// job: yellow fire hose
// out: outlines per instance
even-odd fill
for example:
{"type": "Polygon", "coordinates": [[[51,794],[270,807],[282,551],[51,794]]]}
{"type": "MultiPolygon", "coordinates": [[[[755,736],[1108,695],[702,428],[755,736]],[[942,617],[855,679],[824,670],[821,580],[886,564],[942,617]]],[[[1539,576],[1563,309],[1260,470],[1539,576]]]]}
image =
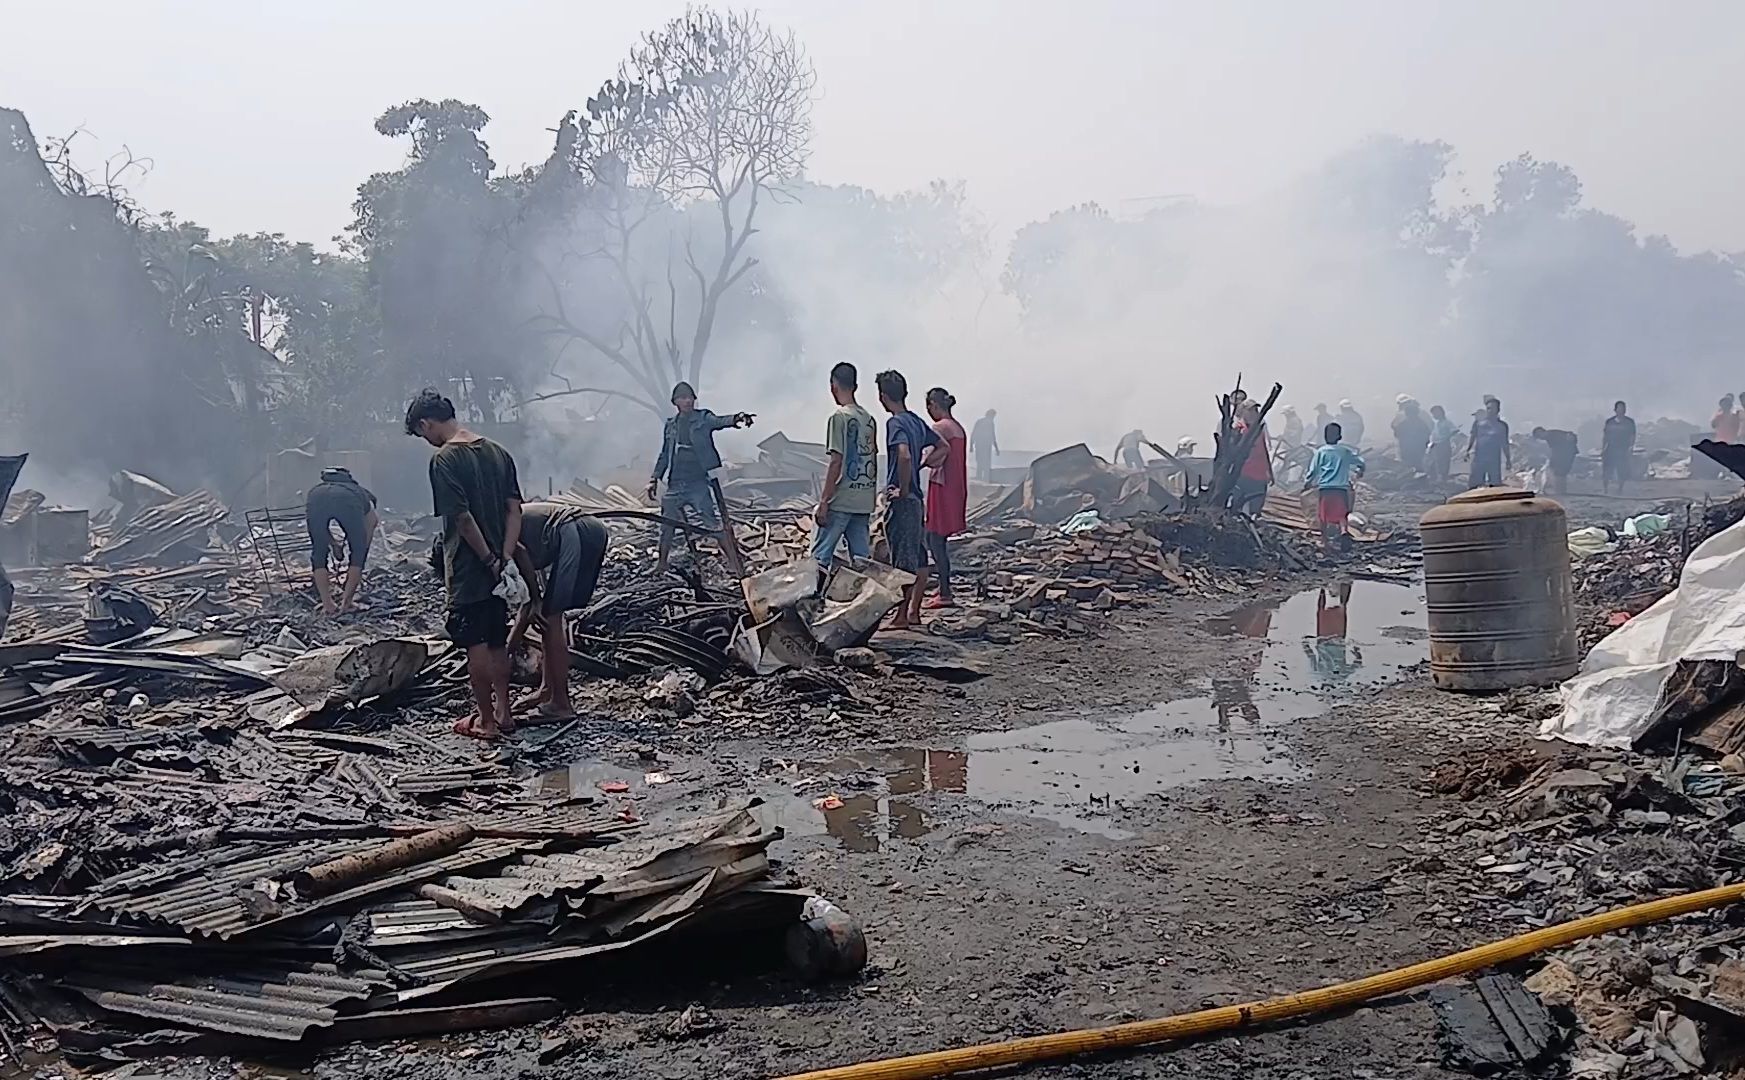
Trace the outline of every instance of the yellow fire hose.
{"type": "Polygon", "coordinates": [[[1196,1037],[1334,1010],[1493,966],[1604,933],[1650,924],[1688,913],[1728,905],[1745,899],[1744,883],[1639,904],[1556,925],[1411,966],[1349,982],[1268,1000],[1116,1025],[874,1061],[792,1075],[781,1080],[931,1080],[966,1071],[1032,1063],[1062,1057],[1196,1037]]]}

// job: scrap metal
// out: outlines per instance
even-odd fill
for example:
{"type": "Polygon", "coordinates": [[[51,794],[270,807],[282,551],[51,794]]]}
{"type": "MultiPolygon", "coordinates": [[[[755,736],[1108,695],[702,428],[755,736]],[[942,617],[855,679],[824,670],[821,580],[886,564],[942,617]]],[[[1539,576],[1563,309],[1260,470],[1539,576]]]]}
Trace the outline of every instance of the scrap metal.
{"type": "Polygon", "coordinates": [[[99,546],[93,556],[96,561],[108,565],[117,566],[148,561],[161,557],[172,548],[184,544],[205,545],[213,526],[229,516],[229,509],[211,492],[201,489],[162,504],[146,507],[123,524],[99,546]]]}

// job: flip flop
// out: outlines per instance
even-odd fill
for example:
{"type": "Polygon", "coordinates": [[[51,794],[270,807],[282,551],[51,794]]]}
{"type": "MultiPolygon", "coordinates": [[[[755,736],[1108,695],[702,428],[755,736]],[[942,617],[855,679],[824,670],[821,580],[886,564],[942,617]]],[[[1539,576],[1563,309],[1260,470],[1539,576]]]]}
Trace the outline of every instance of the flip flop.
{"type": "Polygon", "coordinates": [[[487,743],[495,743],[500,736],[483,734],[478,729],[473,716],[469,715],[456,721],[452,728],[453,734],[487,743]]]}

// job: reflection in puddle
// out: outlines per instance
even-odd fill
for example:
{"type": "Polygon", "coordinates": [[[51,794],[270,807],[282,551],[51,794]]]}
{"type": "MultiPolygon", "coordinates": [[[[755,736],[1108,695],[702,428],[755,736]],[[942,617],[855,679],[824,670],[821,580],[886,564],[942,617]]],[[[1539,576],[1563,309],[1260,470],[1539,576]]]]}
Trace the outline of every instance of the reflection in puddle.
{"type": "Polygon", "coordinates": [[[800,767],[801,775],[807,777],[850,778],[870,773],[878,778],[878,792],[833,792],[829,783],[809,785],[803,795],[777,795],[758,811],[766,824],[781,826],[792,835],[826,835],[837,838],[847,851],[863,853],[877,852],[892,839],[918,839],[929,831],[922,809],[902,796],[931,792],[967,792],[966,752],[907,748],[865,753],[800,767]],[[839,795],[841,806],[819,806],[814,803],[832,793],[839,795]]]}
{"type": "Polygon", "coordinates": [[[1214,634],[1243,636],[1267,641],[1269,648],[1256,659],[1256,677],[1262,684],[1302,691],[1353,682],[1372,683],[1390,679],[1427,658],[1424,603],[1419,586],[1361,580],[1343,582],[1302,592],[1284,601],[1250,605],[1204,622],[1205,628],[1214,634]],[[1283,679],[1275,679],[1259,670],[1266,660],[1274,661],[1283,679]]]}
{"type": "Polygon", "coordinates": [[[1178,701],[1129,716],[1104,719],[1067,719],[1015,731],[973,736],[969,741],[969,794],[985,802],[1007,804],[1069,826],[1124,839],[1126,834],[1103,819],[1113,803],[1132,803],[1173,788],[1209,780],[1234,779],[1289,782],[1303,775],[1276,727],[1319,711],[1315,706],[1293,710],[1280,701],[1250,699],[1244,683],[1216,684],[1213,700],[1178,701]]]}
{"type": "Polygon", "coordinates": [[[566,766],[541,773],[534,780],[533,787],[536,794],[547,799],[599,798],[603,796],[602,784],[621,783],[628,785],[631,792],[646,788],[643,772],[597,760],[585,759],[573,762],[566,766]]]}
{"type": "Polygon", "coordinates": [[[1312,701],[1297,709],[1277,700],[1254,700],[1241,680],[1214,683],[1212,698],[1175,702],[1121,718],[1061,720],[1014,731],[971,736],[966,751],[907,749],[871,752],[820,764],[803,771],[843,781],[873,773],[880,791],[841,795],[842,806],[823,810],[812,803],[828,786],[812,786],[806,796],[771,799],[766,820],[798,834],[835,836],[851,852],[876,852],[893,838],[915,839],[929,831],[921,810],[903,797],[928,792],[965,794],[982,802],[1047,818],[1063,825],[1122,839],[1129,835],[1107,820],[1114,806],[1190,784],[1223,778],[1289,782],[1304,774],[1277,733],[1278,726],[1320,711],[1312,701]]]}

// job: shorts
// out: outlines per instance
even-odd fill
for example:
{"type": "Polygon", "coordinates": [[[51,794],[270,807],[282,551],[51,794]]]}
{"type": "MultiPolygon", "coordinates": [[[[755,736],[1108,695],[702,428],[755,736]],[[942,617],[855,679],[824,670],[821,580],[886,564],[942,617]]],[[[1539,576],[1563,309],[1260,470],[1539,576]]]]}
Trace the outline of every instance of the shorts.
{"type": "MultiPolygon", "coordinates": [[[[679,484],[670,483],[661,497],[660,512],[663,517],[681,521],[686,520],[685,508],[689,507],[696,515],[701,526],[713,532],[720,530],[721,526],[717,515],[713,490],[707,479],[679,484]]],[[[662,540],[670,542],[676,531],[671,525],[661,525],[662,540]]]]}
{"type": "Polygon", "coordinates": [[[886,538],[890,549],[890,564],[899,569],[914,573],[923,569],[926,565],[923,545],[924,509],[921,499],[913,494],[895,499],[887,507],[885,525],[886,538]]]}
{"type": "Polygon", "coordinates": [[[1629,478],[1630,466],[1630,456],[1622,454],[1611,454],[1602,456],[1602,476],[1604,481],[1617,480],[1621,482],[1629,478]]]}
{"type": "Polygon", "coordinates": [[[331,524],[337,521],[345,538],[348,568],[362,568],[367,558],[371,538],[367,526],[367,513],[354,504],[337,505],[331,501],[317,499],[306,506],[306,524],[311,546],[310,566],[315,570],[327,570],[332,551],[331,524]]]}
{"type": "Polygon", "coordinates": [[[1343,527],[1347,521],[1351,507],[1350,490],[1341,488],[1320,489],[1318,503],[1318,519],[1320,524],[1324,526],[1330,525],[1343,527]]]}
{"type": "Polygon", "coordinates": [[[852,562],[859,563],[871,557],[871,515],[866,513],[850,513],[832,510],[828,512],[826,525],[817,528],[813,550],[814,559],[825,569],[831,567],[836,549],[845,539],[852,562]]]}
{"type": "Polygon", "coordinates": [[[591,601],[604,560],[608,537],[605,525],[596,518],[585,517],[563,523],[556,531],[556,548],[542,600],[542,609],[547,615],[586,608],[591,601]]]}
{"type": "Polygon", "coordinates": [[[496,649],[505,648],[508,637],[508,608],[502,597],[492,596],[485,599],[451,607],[446,622],[447,635],[456,646],[466,650],[481,645],[496,649]]]}

